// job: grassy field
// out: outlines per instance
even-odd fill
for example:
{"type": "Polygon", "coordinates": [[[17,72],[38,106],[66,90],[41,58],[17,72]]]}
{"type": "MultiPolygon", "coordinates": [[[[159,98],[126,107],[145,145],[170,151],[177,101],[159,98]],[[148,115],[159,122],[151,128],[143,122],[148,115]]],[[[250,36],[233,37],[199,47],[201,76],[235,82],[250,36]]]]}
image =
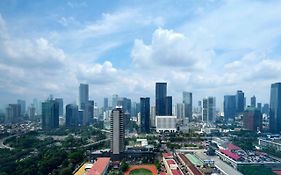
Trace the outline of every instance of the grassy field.
{"type": "Polygon", "coordinates": [[[144,169],[140,168],[142,169],[138,169],[131,171],[129,175],[152,175],[152,172],[148,170],[144,169]]]}

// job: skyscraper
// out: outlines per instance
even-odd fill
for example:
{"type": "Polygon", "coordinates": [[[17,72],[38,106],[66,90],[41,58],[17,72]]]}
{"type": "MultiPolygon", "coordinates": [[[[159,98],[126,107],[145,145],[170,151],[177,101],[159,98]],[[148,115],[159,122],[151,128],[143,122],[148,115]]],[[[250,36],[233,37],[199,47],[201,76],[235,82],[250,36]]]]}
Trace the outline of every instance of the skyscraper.
{"type": "Polygon", "coordinates": [[[243,127],[248,130],[255,131],[261,131],[262,129],[262,115],[261,113],[257,108],[253,107],[249,107],[244,111],[243,118],[243,127]]]}
{"type": "Polygon", "coordinates": [[[182,101],[183,99],[184,109],[184,117],[190,121],[192,120],[192,94],[193,93],[189,92],[184,91],[183,94],[182,101]]]}
{"type": "Polygon", "coordinates": [[[54,100],[50,99],[42,103],[42,129],[49,129],[58,128],[59,126],[59,103],[54,100]]]}
{"type": "Polygon", "coordinates": [[[9,104],[7,108],[6,109],[6,113],[5,122],[8,123],[15,123],[19,121],[20,119],[21,112],[21,108],[20,104],[9,104]]]}
{"type": "Polygon", "coordinates": [[[70,104],[66,105],[66,113],[65,117],[66,115],[65,126],[68,127],[73,127],[78,126],[78,116],[79,118],[78,110],[78,106],[75,104],[70,104]]]}
{"type": "Polygon", "coordinates": [[[56,98],[55,100],[59,105],[59,115],[62,116],[63,116],[63,99],[61,98],[56,98]]]}
{"type": "Polygon", "coordinates": [[[269,123],[269,128],[272,133],[280,133],[281,131],[281,82],[277,83],[275,83],[271,85],[270,100],[270,107],[269,116],[270,114],[269,123]]]}
{"type": "Polygon", "coordinates": [[[109,104],[108,98],[104,98],[104,102],[103,105],[104,111],[108,110],[109,104]]]}
{"type": "Polygon", "coordinates": [[[111,122],[110,120],[111,126],[111,145],[112,159],[119,160],[121,159],[124,151],[125,145],[125,136],[124,132],[125,130],[123,122],[124,122],[124,116],[123,111],[121,107],[116,107],[116,108],[112,110],[111,117],[111,122]]]}
{"type": "Polygon", "coordinates": [[[81,83],[79,87],[79,108],[85,110],[86,105],[88,104],[89,96],[89,88],[88,84],[83,84],[81,83]]]}
{"type": "Polygon", "coordinates": [[[184,104],[182,103],[177,103],[176,108],[176,114],[177,118],[183,120],[185,116],[184,111],[184,104]]]}
{"type": "Polygon", "coordinates": [[[117,105],[118,101],[118,95],[117,94],[113,94],[111,100],[111,106],[113,110],[118,104],[117,105]]]}
{"type": "Polygon", "coordinates": [[[225,95],[224,98],[224,118],[225,122],[234,121],[236,112],[236,96],[234,95],[225,95]]]}
{"type": "Polygon", "coordinates": [[[143,133],[149,133],[150,131],[150,98],[148,97],[144,98],[140,98],[140,108],[141,106],[140,115],[141,120],[140,131],[143,133]]]}
{"type": "Polygon", "coordinates": [[[87,125],[89,124],[90,112],[89,107],[90,109],[89,100],[89,88],[88,84],[83,84],[81,83],[79,87],[79,109],[83,111],[82,125],[87,125]]]}
{"type": "Polygon", "coordinates": [[[245,103],[244,92],[240,90],[238,90],[236,96],[236,114],[242,113],[244,111],[245,103]]]}
{"type": "Polygon", "coordinates": [[[260,112],[262,109],[262,103],[257,103],[257,108],[260,112]]]}
{"type": "Polygon", "coordinates": [[[17,100],[17,104],[19,104],[21,109],[20,110],[21,115],[23,116],[26,112],[26,104],[25,100],[19,100],[21,99],[17,100]]]}
{"type": "Polygon", "coordinates": [[[153,127],[155,127],[155,122],[156,118],[155,111],[155,106],[151,106],[150,111],[150,125],[153,127]]]}
{"type": "Polygon", "coordinates": [[[172,114],[172,96],[166,96],[165,101],[165,115],[167,116],[171,116],[172,114]]]}
{"type": "Polygon", "coordinates": [[[156,85],[156,99],[155,97],[156,101],[156,116],[162,116],[166,115],[166,109],[165,104],[166,104],[167,88],[167,83],[165,82],[157,82],[156,85]]]}
{"type": "Polygon", "coordinates": [[[216,101],[215,97],[206,97],[208,98],[204,98],[203,101],[202,118],[203,121],[208,122],[213,122],[216,118],[216,101]]]}
{"type": "Polygon", "coordinates": [[[252,107],[256,107],[256,97],[254,96],[252,97],[251,98],[251,105],[252,107]]]}
{"type": "Polygon", "coordinates": [[[264,104],[262,109],[262,113],[269,115],[269,104],[264,104]]]}

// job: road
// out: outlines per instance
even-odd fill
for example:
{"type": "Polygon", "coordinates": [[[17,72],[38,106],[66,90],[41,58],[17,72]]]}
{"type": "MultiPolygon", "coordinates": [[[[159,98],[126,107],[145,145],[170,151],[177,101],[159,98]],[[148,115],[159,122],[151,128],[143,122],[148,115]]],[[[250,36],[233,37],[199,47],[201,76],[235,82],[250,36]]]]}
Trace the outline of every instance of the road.
{"type": "Polygon", "coordinates": [[[6,145],[4,143],[5,140],[10,138],[14,136],[15,136],[17,135],[13,135],[0,139],[0,148],[2,148],[11,149],[9,150],[13,149],[13,148],[6,145]]]}
{"type": "Polygon", "coordinates": [[[215,162],[215,166],[221,171],[225,174],[228,175],[244,175],[226,163],[224,162],[216,156],[209,156],[204,153],[202,152],[204,151],[196,151],[195,154],[202,160],[214,160],[215,162]]]}

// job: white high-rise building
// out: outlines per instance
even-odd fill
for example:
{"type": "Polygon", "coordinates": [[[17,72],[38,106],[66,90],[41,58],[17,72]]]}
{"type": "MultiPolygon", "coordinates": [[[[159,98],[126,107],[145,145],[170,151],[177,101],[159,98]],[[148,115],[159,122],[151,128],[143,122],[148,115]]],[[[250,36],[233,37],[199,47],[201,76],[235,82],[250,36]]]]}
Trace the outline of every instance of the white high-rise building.
{"type": "Polygon", "coordinates": [[[124,116],[123,112],[122,107],[116,107],[116,108],[112,110],[111,117],[110,126],[111,124],[111,150],[113,158],[114,159],[119,159],[121,156],[122,158],[122,153],[124,152],[125,144],[125,137],[124,120],[124,116]]]}

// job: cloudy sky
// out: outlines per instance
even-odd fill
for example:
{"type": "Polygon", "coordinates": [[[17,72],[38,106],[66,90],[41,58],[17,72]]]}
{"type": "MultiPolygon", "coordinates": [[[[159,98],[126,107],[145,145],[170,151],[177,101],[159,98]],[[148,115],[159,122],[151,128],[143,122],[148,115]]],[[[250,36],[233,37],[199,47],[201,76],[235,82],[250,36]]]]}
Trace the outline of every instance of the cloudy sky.
{"type": "Polygon", "coordinates": [[[164,0],[108,1],[65,1],[49,0],[43,1],[29,0],[0,1],[0,106],[2,107],[19,99],[30,101],[35,97],[44,100],[50,93],[57,97],[63,97],[67,103],[76,101],[80,82],[90,83],[90,97],[100,104],[103,97],[116,93],[122,96],[130,97],[136,101],[142,96],[150,96],[154,102],[154,90],[156,81],[168,81],[168,94],[173,96],[175,103],[181,101],[181,94],[183,90],[194,92],[194,102],[206,96],[216,96],[218,108],[222,103],[223,95],[233,94],[239,89],[245,91],[245,95],[249,97],[255,94],[258,102],[269,102],[270,84],[281,80],[281,1],[272,0],[208,0],[187,0],[168,1],[164,0]]]}

